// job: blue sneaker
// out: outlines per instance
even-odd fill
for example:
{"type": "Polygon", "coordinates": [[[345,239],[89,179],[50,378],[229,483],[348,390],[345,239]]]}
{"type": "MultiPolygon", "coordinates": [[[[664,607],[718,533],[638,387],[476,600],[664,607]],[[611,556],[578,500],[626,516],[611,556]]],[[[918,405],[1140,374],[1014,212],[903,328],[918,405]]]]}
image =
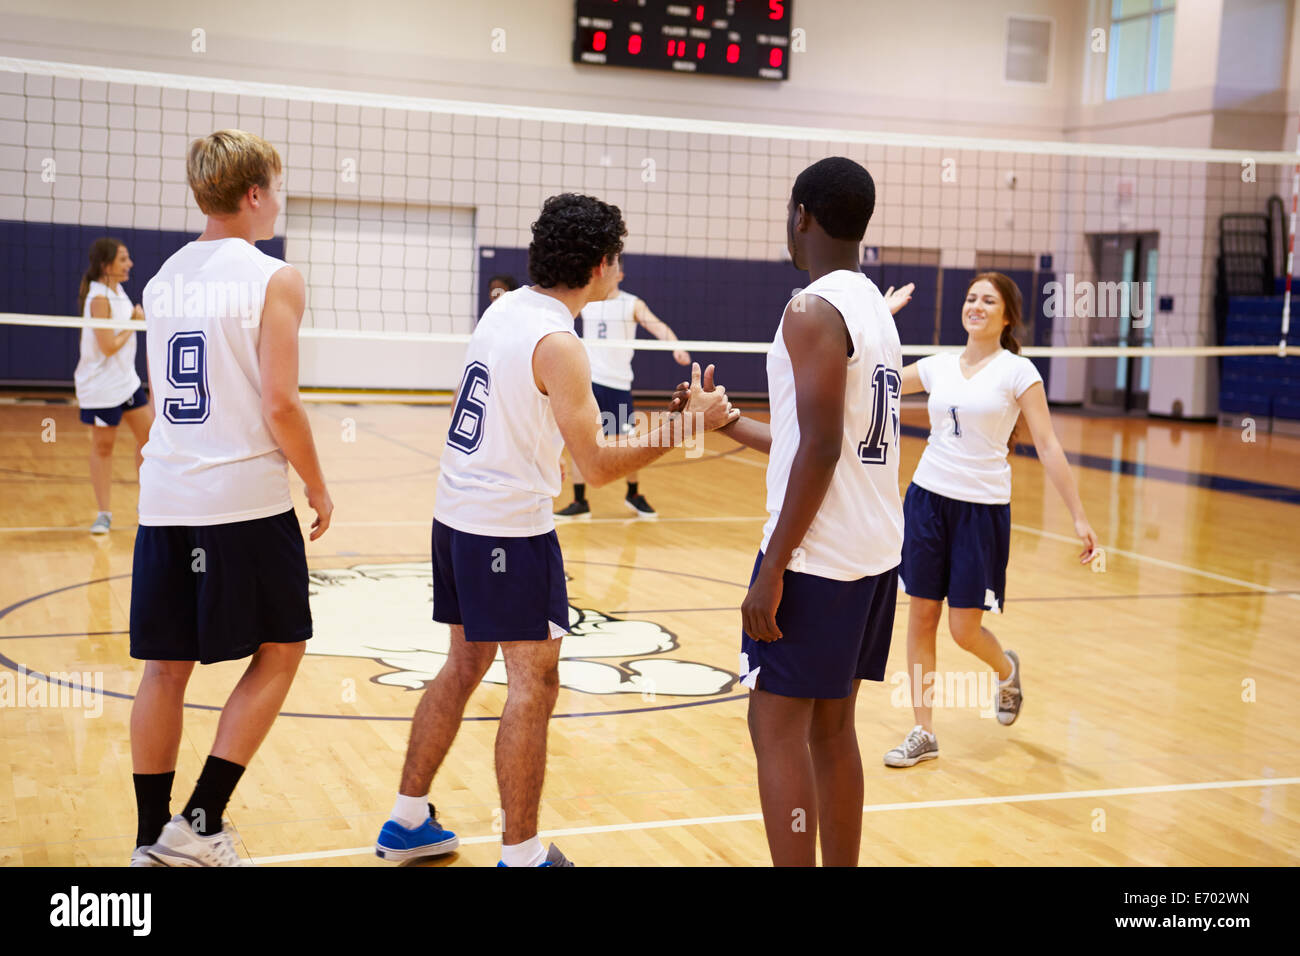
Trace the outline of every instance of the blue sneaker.
{"type": "Polygon", "coordinates": [[[435,805],[429,804],[430,817],[417,827],[411,830],[391,819],[383,825],[375,850],[377,856],[388,861],[399,862],[448,854],[457,849],[459,844],[456,834],[443,828],[437,823],[435,805]]]}
{"type": "MultiPolygon", "coordinates": [[[[554,843],[550,844],[546,858],[542,863],[538,864],[539,867],[573,867],[576,865],[567,859],[554,843]]],[[[497,867],[506,867],[505,861],[499,861],[497,867]]]]}

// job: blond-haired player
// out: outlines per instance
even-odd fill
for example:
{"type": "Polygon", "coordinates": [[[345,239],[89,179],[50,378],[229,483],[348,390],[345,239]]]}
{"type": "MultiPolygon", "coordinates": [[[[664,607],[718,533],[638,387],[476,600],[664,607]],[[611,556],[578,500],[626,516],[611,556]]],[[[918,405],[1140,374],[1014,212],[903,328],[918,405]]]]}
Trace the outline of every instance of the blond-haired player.
{"type": "Polygon", "coordinates": [[[131,714],[131,740],[138,813],[137,847],[131,865],[210,866],[242,865],[221,817],[238,781],[277,717],[311,634],[304,544],[289,493],[288,463],[306,483],[307,503],[316,513],[311,540],[325,533],[333,510],[298,387],[298,331],[304,308],[304,283],[299,271],[255,248],[254,242],[272,237],[281,205],[282,165],[277,151],[261,137],[238,130],[221,130],[191,143],[186,172],[198,206],[208,217],[204,232],[169,258],[144,290],[149,378],[157,412],[143,455],[130,613],[130,655],[146,662],[131,714]],[[211,752],[183,812],[173,817],[168,806],[181,736],[185,689],[195,662],[206,663],[251,658],[222,712],[211,752]]]}

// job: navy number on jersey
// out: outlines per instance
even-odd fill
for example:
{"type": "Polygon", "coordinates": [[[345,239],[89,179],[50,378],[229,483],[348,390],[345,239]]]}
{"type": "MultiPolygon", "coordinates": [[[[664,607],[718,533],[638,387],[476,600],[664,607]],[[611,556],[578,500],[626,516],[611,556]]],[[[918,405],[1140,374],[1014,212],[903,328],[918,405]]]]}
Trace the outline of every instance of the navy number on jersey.
{"type": "Polygon", "coordinates": [[[488,399],[490,392],[490,376],[486,365],[480,362],[473,362],[467,367],[452,415],[447,441],[448,445],[466,454],[471,454],[479,448],[482,439],[488,399]]]}
{"type": "Polygon", "coordinates": [[[179,397],[166,397],[163,402],[163,414],[171,422],[177,424],[195,424],[205,422],[210,412],[206,362],[206,342],[205,333],[201,331],[177,332],[169,339],[167,352],[166,369],[168,384],[187,393],[179,397]]]}
{"type": "Polygon", "coordinates": [[[598,322],[597,337],[603,339],[607,338],[607,323],[603,321],[598,322]]]}
{"type": "Polygon", "coordinates": [[[886,437],[886,426],[892,426],[889,432],[897,443],[899,428],[899,403],[901,392],[901,374],[897,370],[878,363],[872,374],[872,417],[868,437],[858,445],[858,455],[863,464],[882,464],[886,462],[889,443],[886,437]]]}
{"type": "Polygon", "coordinates": [[[958,409],[954,406],[950,406],[949,411],[953,424],[953,433],[955,437],[961,437],[961,430],[958,415],[958,409]]]}

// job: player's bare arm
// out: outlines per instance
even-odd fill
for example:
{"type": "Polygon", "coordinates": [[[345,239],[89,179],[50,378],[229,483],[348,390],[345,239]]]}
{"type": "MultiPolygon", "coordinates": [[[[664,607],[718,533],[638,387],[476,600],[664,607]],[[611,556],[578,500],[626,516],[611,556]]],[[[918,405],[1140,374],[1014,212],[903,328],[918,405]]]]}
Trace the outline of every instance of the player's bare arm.
{"type": "MultiPolygon", "coordinates": [[[[105,356],[110,356],[121,350],[136,332],[129,329],[118,331],[98,328],[93,330],[96,343],[105,356]]],[[[108,298],[104,296],[97,296],[92,300],[90,309],[91,317],[97,319],[111,319],[111,308],[108,298]]],[[[141,312],[140,308],[137,304],[135,312],[141,312]]],[[[137,317],[133,312],[133,318],[137,317]]]]}
{"type": "MultiPolygon", "coordinates": [[[[668,341],[677,341],[678,337],[668,325],[651,311],[642,299],[638,298],[634,307],[633,316],[635,321],[646,329],[648,333],[661,340],[668,341]]],[[[684,366],[691,364],[691,358],[689,352],[679,349],[672,353],[675,361],[684,366]]]]}
{"type": "Polygon", "coordinates": [[[1097,535],[1088,522],[1069,464],[1053,428],[1044,388],[1041,382],[1037,382],[1022,393],[1018,400],[1021,413],[1029,427],[1037,454],[1052,483],[1070,511],[1076,532],[1085,546],[1079,561],[1085,564],[1090,561],[1098,545],[1097,535]]]}
{"type": "MultiPolygon", "coordinates": [[[[630,436],[618,447],[604,446],[599,437],[599,410],[590,386],[590,369],[585,349],[577,338],[566,333],[553,333],[542,338],[534,352],[533,365],[535,380],[539,390],[550,397],[552,410],[566,446],[588,484],[600,486],[648,465],[682,441],[682,427],[671,417],[649,432],[630,436]]],[[[706,432],[717,429],[738,416],[721,389],[706,394],[700,387],[700,373],[697,365],[694,370],[694,387],[686,411],[706,432]]]]}
{"type": "Polygon", "coordinates": [[[262,414],[273,436],[289,462],[304,482],[309,506],[317,513],[309,534],[312,541],[318,539],[329,527],[333,506],[326,486],[307,416],[298,392],[299,353],[298,333],[305,306],[304,280],[298,270],[290,266],[278,270],[267,283],[258,348],[262,388],[262,414]]]}
{"type": "Polygon", "coordinates": [[[901,381],[901,394],[910,394],[925,391],[919,372],[919,363],[913,363],[902,368],[901,381]]]}
{"type": "Polygon", "coordinates": [[[741,607],[745,631],[757,641],[774,641],[782,636],[774,618],[781,598],[783,575],[793,552],[806,535],[829,488],[842,450],[845,395],[850,338],[841,314],[825,300],[808,295],[802,313],[787,307],[783,322],[783,337],[792,362],[800,438],[790,471],[786,494],[759,571],[741,607]]]}

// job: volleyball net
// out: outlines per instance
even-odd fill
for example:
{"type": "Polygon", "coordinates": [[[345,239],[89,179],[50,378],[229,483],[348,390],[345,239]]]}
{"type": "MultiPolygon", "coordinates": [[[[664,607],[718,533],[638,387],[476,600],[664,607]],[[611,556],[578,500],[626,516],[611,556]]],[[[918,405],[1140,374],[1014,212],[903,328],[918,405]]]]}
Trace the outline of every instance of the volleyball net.
{"type": "Polygon", "coordinates": [[[896,316],[905,354],[916,355],[963,344],[960,307],[969,278],[985,269],[1008,273],[1022,290],[1025,352],[1045,359],[1137,361],[1124,375],[1150,377],[1153,360],[1292,356],[1280,308],[1288,231],[1275,196],[1290,199],[1298,154],[929,136],[508,106],[0,58],[0,241],[12,280],[0,296],[0,330],[7,330],[10,365],[50,359],[17,351],[68,348],[71,327],[124,325],[79,319],[76,296],[90,241],[107,234],[124,240],[136,265],[126,289],[134,302],[160,263],[205,225],[186,184],[185,157],[190,140],[229,126],[258,133],[277,147],[285,164],[286,200],[275,238],[261,247],[300,268],[307,284],[303,337],[303,383],[337,387],[447,389],[457,384],[466,343],[497,274],[525,285],[530,226],[548,195],[585,192],[620,206],[627,224],[624,289],[638,295],[685,341],[679,345],[637,337],[637,386],[669,388],[681,376],[666,353],[679,346],[761,382],[762,360],[787,299],[807,280],[788,263],[785,208],[794,177],[827,155],[849,156],[872,171],[878,203],[863,243],[863,269],[882,289],[914,282],[913,300],[896,316]],[[1250,299],[1249,319],[1225,324],[1241,295],[1250,299]]]}

